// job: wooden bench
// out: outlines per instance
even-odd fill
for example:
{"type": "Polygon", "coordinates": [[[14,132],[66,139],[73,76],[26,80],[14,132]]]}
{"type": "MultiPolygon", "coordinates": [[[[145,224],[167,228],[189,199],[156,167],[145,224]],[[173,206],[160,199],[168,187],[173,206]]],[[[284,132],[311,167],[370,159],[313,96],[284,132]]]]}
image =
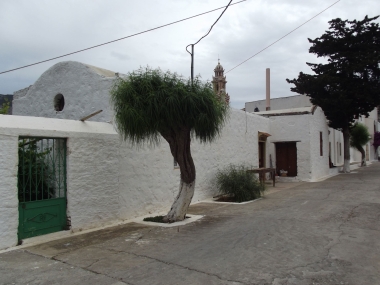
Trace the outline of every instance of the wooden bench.
{"type": "Polygon", "coordinates": [[[258,173],[259,175],[259,179],[261,183],[265,183],[266,177],[265,179],[265,174],[270,172],[273,180],[273,187],[275,187],[275,173],[276,169],[274,168],[258,168],[256,169],[247,170],[247,172],[254,173],[258,173]]]}

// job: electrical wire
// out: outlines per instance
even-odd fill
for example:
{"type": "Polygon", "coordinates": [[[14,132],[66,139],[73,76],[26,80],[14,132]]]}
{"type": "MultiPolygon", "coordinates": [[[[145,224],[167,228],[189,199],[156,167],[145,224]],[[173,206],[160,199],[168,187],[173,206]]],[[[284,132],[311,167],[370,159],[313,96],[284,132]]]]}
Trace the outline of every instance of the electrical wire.
{"type": "MultiPolygon", "coordinates": [[[[72,52],[45,60],[34,63],[4,71],[0,72],[0,74],[2,74],[29,67],[64,57],[92,49],[109,44],[129,38],[142,34],[149,32],[178,23],[184,21],[200,16],[219,10],[224,8],[227,6],[223,6],[219,8],[218,8],[205,12],[192,16],[179,20],[153,28],[140,32],[124,37],[93,46],[76,51],[72,52]]],[[[230,6],[238,4],[246,1],[248,0],[242,0],[237,2],[230,5],[230,6]]]]}
{"type": "Polygon", "coordinates": [[[254,57],[270,47],[278,42],[301,27],[315,18],[333,6],[339,2],[341,1],[339,0],[326,8],[311,18],[296,28],[286,34],[274,42],[264,48],[252,56],[242,62],[226,72],[224,73],[226,74],[231,71],[243,64],[254,57]]]}
{"type": "MultiPolygon", "coordinates": [[[[232,1],[233,0],[230,0],[230,1],[223,11],[214,23],[210,28],[208,32],[195,43],[191,45],[196,45],[198,43],[209,34],[214,26],[219,20],[230,5],[232,1]]],[[[189,46],[192,44],[188,45],[189,46]]],[[[187,47],[186,48],[187,50],[187,47]]]]}
{"type": "Polygon", "coordinates": [[[208,32],[195,43],[194,44],[190,44],[186,46],[186,51],[190,54],[191,58],[191,82],[193,82],[193,78],[194,64],[194,46],[198,43],[209,34],[214,26],[219,20],[230,5],[232,1],[233,0],[230,0],[230,1],[223,11],[217,19],[210,28],[208,32]],[[190,45],[192,48],[192,52],[189,51],[188,48],[190,45]]]}

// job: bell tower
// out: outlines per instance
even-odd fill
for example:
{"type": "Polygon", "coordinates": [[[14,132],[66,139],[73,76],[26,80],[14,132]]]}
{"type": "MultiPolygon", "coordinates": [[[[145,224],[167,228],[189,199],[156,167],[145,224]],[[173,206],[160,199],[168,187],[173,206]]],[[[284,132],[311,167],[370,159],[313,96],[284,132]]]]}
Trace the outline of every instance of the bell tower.
{"type": "Polygon", "coordinates": [[[220,63],[220,61],[218,58],[218,63],[214,70],[215,75],[213,76],[212,85],[213,83],[213,88],[215,93],[219,99],[224,101],[228,104],[229,104],[230,98],[228,94],[227,92],[226,94],[226,85],[227,81],[226,80],[226,76],[224,76],[224,71],[223,67],[220,63]]]}

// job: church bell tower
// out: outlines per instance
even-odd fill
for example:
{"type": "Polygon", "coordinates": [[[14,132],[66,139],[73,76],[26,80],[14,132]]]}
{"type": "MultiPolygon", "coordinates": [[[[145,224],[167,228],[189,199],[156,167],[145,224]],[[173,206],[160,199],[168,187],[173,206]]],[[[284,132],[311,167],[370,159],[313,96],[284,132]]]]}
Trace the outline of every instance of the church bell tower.
{"type": "Polygon", "coordinates": [[[213,83],[213,88],[215,93],[219,99],[224,101],[228,104],[229,104],[230,98],[228,94],[227,92],[226,94],[226,85],[227,81],[226,80],[226,76],[224,76],[224,71],[223,67],[220,63],[219,59],[218,58],[218,63],[214,70],[215,76],[213,76],[212,85],[213,83]]]}

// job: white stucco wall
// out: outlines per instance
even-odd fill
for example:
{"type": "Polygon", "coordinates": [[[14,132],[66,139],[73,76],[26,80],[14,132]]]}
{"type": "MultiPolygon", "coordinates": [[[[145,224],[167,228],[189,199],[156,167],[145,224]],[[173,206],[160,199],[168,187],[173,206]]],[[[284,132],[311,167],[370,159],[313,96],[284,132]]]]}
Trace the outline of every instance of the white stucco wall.
{"type": "Polygon", "coordinates": [[[119,209],[119,193],[117,177],[119,172],[118,159],[119,137],[113,129],[112,125],[107,123],[87,122],[30,117],[0,115],[0,150],[1,160],[0,173],[2,177],[2,183],[0,183],[0,192],[3,197],[0,201],[0,249],[16,245],[17,241],[18,215],[17,180],[18,162],[18,136],[36,136],[45,137],[68,138],[67,143],[68,150],[67,155],[67,197],[68,203],[67,214],[71,219],[73,231],[102,225],[118,219],[119,209]]]}
{"type": "Polygon", "coordinates": [[[328,128],[329,134],[329,142],[331,146],[331,159],[332,163],[336,166],[340,166],[343,165],[344,161],[344,146],[343,135],[341,131],[336,130],[332,128],[328,128]]]}
{"type": "MultiPolygon", "coordinates": [[[[120,206],[120,218],[125,219],[159,211],[168,211],[177,194],[180,180],[180,169],[174,169],[168,143],[162,139],[160,146],[153,148],[136,148],[124,143],[120,150],[120,172],[119,176],[121,201],[120,206]]],[[[223,130],[221,137],[211,144],[201,144],[195,140],[192,141],[191,149],[197,173],[195,192],[192,203],[211,197],[216,192],[212,187],[211,182],[218,168],[223,168],[230,164],[243,164],[258,167],[258,132],[269,132],[269,120],[260,116],[246,113],[232,108],[229,121],[223,130]]]]}
{"type": "MultiPolygon", "coordinates": [[[[9,133],[0,128],[0,175],[1,179],[0,188],[1,197],[0,202],[0,249],[10,247],[16,245],[17,241],[18,215],[17,176],[18,154],[18,136],[9,133]]],[[[7,115],[0,115],[0,123],[2,118],[7,115]]]]}
{"type": "Polygon", "coordinates": [[[316,109],[312,118],[309,122],[310,126],[310,158],[312,162],[311,167],[311,181],[315,181],[321,178],[329,175],[329,139],[327,122],[322,109],[320,107],[316,108],[316,109]],[[320,150],[320,132],[322,132],[323,146],[323,154],[321,157],[320,150]]]}
{"type": "MultiPolygon", "coordinates": [[[[162,140],[161,145],[155,148],[143,147],[133,147],[128,143],[122,142],[111,124],[96,122],[85,122],[34,117],[12,116],[0,116],[0,136],[2,164],[0,169],[4,182],[0,184],[0,191],[4,198],[0,202],[0,249],[16,245],[17,241],[18,213],[17,184],[17,152],[19,136],[33,136],[67,138],[67,197],[68,203],[67,214],[71,219],[72,230],[77,231],[105,225],[110,223],[160,211],[168,211],[177,194],[180,178],[179,169],[174,169],[173,160],[166,141],[162,140]]],[[[197,173],[196,188],[193,203],[210,197],[216,193],[211,183],[218,168],[223,168],[231,164],[242,164],[258,167],[258,131],[270,133],[270,123],[268,119],[254,114],[249,114],[239,110],[232,109],[227,123],[220,137],[211,144],[201,144],[194,140],[191,146],[197,173]]]]}
{"type": "Polygon", "coordinates": [[[77,120],[100,110],[104,111],[88,120],[95,121],[107,122],[112,120],[112,113],[109,106],[109,91],[115,78],[114,72],[98,68],[82,63],[70,61],[55,64],[41,75],[37,81],[31,86],[25,89],[15,92],[13,103],[13,115],[45,117],[63,119],[72,119],[77,120]],[[64,109],[57,112],[54,108],[54,97],[58,94],[63,94],[65,102],[64,109]]]}
{"type": "Polygon", "coordinates": [[[309,130],[312,114],[308,114],[306,115],[278,116],[274,116],[269,118],[271,122],[270,127],[270,131],[271,137],[269,137],[270,149],[272,156],[274,168],[276,165],[276,159],[275,142],[296,142],[297,152],[297,178],[303,181],[310,181],[311,177],[310,144],[310,132],[309,130]]]}
{"type": "MultiPolygon", "coordinates": [[[[304,95],[297,95],[293,96],[276,98],[271,98],[270,102],[270,106],[271,110],[278,110],[296,108],[312,106],[312,105],[308,96],[304,95]]],[[[245,107],[247,112],[253,112],[256,107],[261,111],[265,111],[266,109],[266,100],[264,99],[265,100],[260,100],[256,101],[248,102],[245,103],[245,107]]]]}
{"type": "Polygon", "coordinates": [[[328,129],[323,112],[320,108],[317,108],[314,113],[298,115],[275,116],[269,117],[271,122],[270,127],[270,134],[272,135],[269,139],[269,153],[272,154],[273,164],[276,165],[276,159],[275,142],[296,142],[297,152],[297,179],[304,181],[315,181],[329,174],[328,155],[328,129]],[[320,156],[319,136],[319,132],[323,132],[323,156],[320,156]]]}
{"type": "MultiPolygon", "coordinates": [[[[365,145],[363,147],[366,153],[366,157],[368,161],[378,160],[377,159],[377,155],[373,146],[374,133],[379,130],[378,125],[378,112],[376,107],[374,110],[369,113],[369,117],[367,118],[364,116],[360,116],[357,122],[361,123],[367,127],[371,138],[369,142],[365,145]],[[368,151],[368,155],[367,157],[367,153],[368,151]]],[[[353,148],[350,148],[350,161],[353,162],[360,162],[361,160],[361,153],[357,150],[353,148]]]]}

